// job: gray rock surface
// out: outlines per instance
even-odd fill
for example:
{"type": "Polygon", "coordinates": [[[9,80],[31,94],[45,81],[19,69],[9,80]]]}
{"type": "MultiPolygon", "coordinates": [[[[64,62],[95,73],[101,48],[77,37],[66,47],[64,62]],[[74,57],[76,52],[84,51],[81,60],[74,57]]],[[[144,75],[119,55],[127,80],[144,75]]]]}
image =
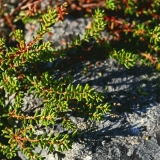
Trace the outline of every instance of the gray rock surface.
{"type": "MultiPolygon", "coordinates": [[[[83,139],[83,149],[80,150],[77,156],[74,149],[66,153],[66,157],[64,159],[68,160],[71,159],[88,159],[90,156],[90,159],[108,159],[112,160],[114,159],[127,160],[131,159],[140,160],[160,159],[160,151],[158,135],[159,135],[159,113],[158,111],[160,107],[160,90],[156,84],[160,82],[160,73],[148,68],[137,67],[127,70],[120,66],[119,65],[115,66],[117,63],[109,59],[106,64],[106,60],[102,62],[100,67],[91,70],[93,77],[91,85],[98,90],[104,92],[110,103],[113,103],[113,108],[115,115],[106,115],[106,119],[99,123],[95,123],[95,130],[91,132],[86,133],[86,138],[83,139]],[[142,95],[137,92],[137,87],[141,87],[148,95],[142,95]],[[102,76],[100,77],[95,73],[103,72],[102,76]],[[107,91],[104,90],[105,86],[109,86],[107,91]],[[74,152],[74,156],[71,157],[71,152],[74,152]],[[110,95],[111,99],[109,97],[110,95]]],[[[83,83],[83,78],[86,82],[87,77],[80,76],[76,80],[76,74],[75,77],[75,81],[78,81],[78,83],[83,83]]]]}
{"type": "MultiPolygon", "coordinates": [[[[87,75],[83,76],[82,71],[83,69],[88,62],[76,64],[78,67],[74,74],[74,79],[73,83],[75,84],[82,83],[80,84],[88,83],[92,86],[98,91],[104,92],[107,100],[112,104],[113,113],[109,115],[106,115],[104,120],[100,122],[94,122],[87,124],[84,122],[79,122],[79,125],[83,125],[84,127],[83,133],[84,137],[79,139],[73,143],[73,148],[61,155],[57,154],[47,154],[47,150],[41,150],[37,148],[36,151],[41,153],[41,155],[45,157],[49,160],[56,160],[61,157],[61,159],[68,160],[81,160],[79,159],[88,160],[114,160],[127,160],[131,159],[138,160],[154,160],[160,159],[160,129],[159,125],[160,115],[159,117],[160,109],[160,89],[157,84],[160,83],[160,73],[151,68],[135,66],[135,67],[128,70],[123,67],[118,65],[116,61],[109,59],[99,62],[100,64],[97,68],[96,63],[98,62],[91,61],[93,67],[88,71],[87,75]],[[136,89],[140,86],[142,91],[148,93],[148,95],[144,95],[140,94],[136,89]],[[107,85],[108,90],[104,90],[107,85]],[[99,72],[104,74],[98,74],[99,72]]],[[[28,102],[31,102],[32,97],[28,102]]],[[[19,155],[21,158],[22,156],[20,153],[19,155]]]]}

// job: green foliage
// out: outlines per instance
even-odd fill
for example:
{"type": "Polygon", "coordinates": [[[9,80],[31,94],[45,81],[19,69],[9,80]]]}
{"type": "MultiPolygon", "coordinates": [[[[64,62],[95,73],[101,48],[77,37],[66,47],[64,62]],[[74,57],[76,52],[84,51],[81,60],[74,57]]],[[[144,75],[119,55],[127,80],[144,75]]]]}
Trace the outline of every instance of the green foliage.
{"type": "MultiPolygon", "coordinates": [[[[97,92],[87,84],[83,86],[79,84],[76,86],[72,84],[72,77],[68,75],[68,76],[58,79],[54,79],[48,72],[41,73],[36,65],[39,62],[52,62],[55,57],[53,53],[58,52],[58,56],[62,55],[60,50],[56,50],[52,45],[51,42],[44,42],[40,44],[39,41],[43,39],[44,34],[50,31],[50,27],[63,19],[59,14],[60,10],[65,14],[66,3],[60,7],[56,8],[49,8],[41,17],[40,27],[35,37],[33,37],[32,41],[27,44],[25,43],[23,31],[18,29],[11,33],[10,36],[13,36],[17,42],[17,47],[11,47],[7,48],[5,45],[5,40],[1,37],[0,42],[0,91],[6,93],[10,96],[15,94],[15,102],[7,107],[5,101],[9,98],[4,95],[0,97],[1,112],[0,115],[0,128],[2,132],[1,136],[5,137],[9,143],[7,145],[0,141],[0,152],[4,154],[9,159],[16,155],[18,148],[30,159],[43,159],[38,154],[34,153],[34,148],[39,146],[43,149],[48,147],[50,153],[56,150],[62,152],[71,148],[72,146],[72,138],[79,133],[79,131],[75,123],[69,119],[67,115],[68,111],[77,112],[78,114],[93,120],[101,120],[104,114],[108,113],[110,110],[110,105],[103,102],[104,98],[102,94],[97,92]],[[44,107],[41,111],[37,109],[32,116],[22,111],[22,106],[24,93],[30,93],[33,91],[37,98],[42,98],[44,107]],[[38,134],[37,129],[50,126],[56,123],[57,118],[62,118],[62,125],[66,130],[71,132],[71,134],[55,133],[54,132],[47,135],[46,133],[38,134]],[[28,74],[25,70],[29,63],[32,66],[32,70],[28,74]],[[77,104],[74,108],[71,104],[72,103],[77,104]]],[[[69,44],[70,47],[79,46],[83,40],[88,41],[89,36],[93,36],[95,39],[100,37],[99,32],[104,29],[105,25],[103,21],[104,13],[98,9],[97,9],[94,16],[93,25],[91,30],[87,30],[83,39],[77,38],[73,43],[69,44]]]]}
{"type": "Polygon", "coordinates": [[[144,0],[140,1],[130,0],[119,1],[115,0],[106,0],[106,11],[107,13],[105,18],[107,23],[108,34],[112,36],[113,38],[112,42],[107,44],[106,48],[108,48],[110,52],[110,57],[117,59],[119,63],[124,65],[129,68],[135,65],[138,60],[141,64],[149,66],[153,65],[158,71],[160,67],[159,44],[160,38],[159,15],[160,6],[159,4],[159,0],[144,0]],[[110,14],[111,11],[111,16],[110,14]],[[117,42],[117,47],[116,45],[117,42]]]}
{"type": "Polygon", "coordinates": [[[106,22],[104,20],[104,10],[100,10],[99,7],[96,11],[95,9],[95,15],[93,15],[92,28],[91,30],[87,30],[85,36],[84,34],[84,39],[87,40],[89,36],[94,37],[96,39],[100,38],[101,34],[100,36],[100,31],[104,30],[105,26],[106,26],[106,22]]]}
{"type": "Polygon", "coordinates": [[[106,8],[109,9],[114,10],[115,9],[115,5],[114,0],[106,0],[106,8]]]}
{"type": "Polygon", "coordinates": [[[123,49],[117,52],[115,49],[114,52],[110,57],[110,58],[117,59],[120,65],[121,64],[125,66],[125,67],[129,69],[129,68],[134,66],[136,64],[137,60],[137,59],[136,55],[126,51],[123,49]]]}
{"type": "Polygon", "coordinates": [[[150,42],[154,44],[155,47],[154,47],[157,51],[160,50],[159,43],[160,45],[160,25],[158,26],[156,26],[152,31],[151,29],[150,36],[150,42]],[[156,47],[157,47],[157,48],[156,49],[156,47]]]}
{"type": "MultiPolygon", "coordinates": [[[[36,35],[28,44],[25,43],[23,30],[18,29],[13,31],[9,34],[16,40],[16,47],[7,47],[5,38],[0,38],[0,112],[0,133],[2,137],[6,139],[7,143],[0,142],[0,153],[4,154],[9,159],[16,156],[18,148],[30,159],[44,159],[34,152],[35,147],[39,146],[43,149],[47,147],[49,152],[58,151],[62,152],[71,148],[73,139],[80,132],[76,124],[68,117],[68,112],[76,113],[78,116],[86,117],[91,120],[102,120],[104,115],[110,111],[110,105],[104,102],[104,95],[96,91],[87,84],[83,86],[79,84],[76,86],[72,84],[73,78],[69,75],[56,79],[49,71],[41,72],[37,64],[51,62],[57,58],[66,56],[66,50],[72,48],[81,47],[83,41],[88,42],[91,36],[96,40],[100,47],[104,47],[106,52],[110,57],[118,60],[119,64],[123,65],[128,69],[132,67],[139,61],[144,65],[153,65],[156,69],[160,70],[160,59],[159,54],[160,46],[160,27],[157,22],[159,15],[160,5],[159,0],[144,0],[140,1],[130,0],[119,1],[115,0],[106,0],[106,9],[96,9],[93,18],[91,26],[85,33],[81,40],[80,35],[76,37],[73,42],[67,44],[65,49],[55,49],[51,42],[42,42],[44,36],[56,22],[63,21],[66,11],[66,3],[55,8],[49,7],[43,11],[37,9],[25,11],[21,11],[18,17],[15,18],[15,21],[21,20],[25,23],[29,21],[35,22],[40,24],[40,28],[37,30],[36,35]],[[22,110],[23,99],[25,93],[30,93],[34,92],[35,96],[42,99],[43,103],[43,109],[37,109],[30,116],[22,110]],[[57,133],[53,131],[48,134],[38,132],[42,128],[46,128],[55,124],[59,117],[62,122],[62,127],[70,133],[57,133]],[[113,40],[101,39],[101,30],[107,29],[108,34],[112,36],[113,40]],[[11,104],[5,104],[13,94],[15,101],[11,104]],[[123,17],[116,17],[121,15],[123,12],[123,17]],[[110,11],[113,15],[109,15],[110,11]],[[119,42],[119,45],[114,45],[119,42]],[[116,13],[115,17],[113,12],[116,13]],[[127,19],[129,15],[130,19],[127,19]]],[[[144,95],[149,94],[142,91],[138,87],[138,93],[144,95]]],[[[84,68],[85,74],[88,68],[84,68]]],[[[102,76],[101,71],[98,76],[102,76]]]]}

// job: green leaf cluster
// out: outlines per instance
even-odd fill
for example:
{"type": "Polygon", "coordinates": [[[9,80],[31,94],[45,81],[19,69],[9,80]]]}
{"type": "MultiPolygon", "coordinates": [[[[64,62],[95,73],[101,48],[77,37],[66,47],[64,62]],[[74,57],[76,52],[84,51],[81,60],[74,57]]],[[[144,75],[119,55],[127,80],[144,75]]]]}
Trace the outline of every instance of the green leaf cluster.
{"type": "MultiPolygon", "coordinates": [[[[160,7],[158,0],[149,1],[140,1],[130,0],[126,1],[106,0],[106,11],[122,11],[126,17],[126,15],[132,15],[130,21],[107,17],[105,10],[96,9],[92,17],[92,22],[90,28],[87,29],[81,39],[79,35],[71,43],[67,43],[66,48],[55,49],[51,41],[43,42],[44,35],[52,30],[50,28],[58,21],[62,20],[66,10],[66,5],[64,4],[56,8],[49,7],[43,12],[39,11],[29,18],[27,11],[22,11],[16,20],[22,19],[25,23],[29,20],[35,20],[40,26],[35,35],[29,43],[25,42],[23,30],[18,29],[10,33],[10,36],[14,37],[17,43],[16,47],[7,47],[5,38],[0,38],[0,123],[0,134],[7,140],[7,144],[0,141],[0,153],[4,154],[8,159],[16,156],[18,149],[19,149],[30,159],[43,159],[39,154],[34,152],[35,147],[39,146],[43,149],[48,148],[49,153],[56,151],[62,152],[71,148],[72,146],[73,138],[80,133],[80,132],[77,126],[71,119],[69,113],[73,113],[78,116],[87,118],[91,120],[102,120],[105,114],[110,113],[110,104],[104,102],[104,95],[96,91],[87,84],[83,85],[73,85],[73,78],[69,75],[57,78],[48,71],[42,72],[38,65],[40,63],[52,62],[58,58],[65,57],[67,49],[71,48],[75,49],[81,46],[84,41],[88,42],[91,37],[95,39],[98,43],[102,43],[105,50],[109,57],[118,60],[118,63],[123,65],[129,69],[135,65],[139,60],[144,65],[154,65],[160,71],[159,44],[160,46],[160,27],[156,22],[156,17],[160,7]],[[41,98],[43,104],[43,108],[38,108],[31,113],[26,112],[22,110],[25,92],[29,94],[33,91],[37,98],[41,98]],[[105,43],[101,37],[101,31],[107,28],[108,25],[111,25],[110,30],[112,32],[112,36],[120,36],[120,46],[116,47],[106,40],[105,43]],[[69,133],[58,133],[53,130],[48,134],[41,131],[54,126],[59,119],[63,128],[63,129],[69,133]],[[138,18],[142,16],[152,16],[147,22],[138,23],[138,18]],[[131,46],[134,45],[139,47],[143,44],[147,49],[145,52],[131,46]],[[9,99],[10,96],[14,96],[14,101],[12,103],[6,103],[9,99]],[[121,46],[121,40],[125,41],[125,48],[121,46]],[[131,35],[131,38],[123,38],[124,35],[131,35]],[[145,7],[141,9],[146,2],[150,8],[145,7]],[[124,31],[121,39],[119,32],[124,31]],[[129,49],[126,42],[132,44],[129,49]],[[117,26],[118,31],[114,30],[117,26]]],[[[138,89],[139,94],[148,95],[139,89],[138,89]]],[[[87,72],[87,68],[83,69],[87,72]]],[[[99,73],[100,77],[103,73],[99,73]]]]}
{"type": "Polygon", "coordinates": [[[126,68],[130,69],[130,67],[132,67],[136,64],[137,60],[137,58],[136,54],[134,54],[130,52],[126,51],[123,49],[122,49],[118,51],[114,50],[113,54],[110,55],[110,58],[117,59],[119,64],[121,64],[125,66],[126,68]]]}
{"type": "Polygon", "coordinates": [[[87,29],[84,35],[83,39],[87,41],[88,41],[89,36],[90,37],[94,37],[97,41],[101,36],[101,33],[100,35],[101,31],[103,31],[105,29],[106,23],[104,20],[104,14],[105,16],[104,11],[105,10],[100,10],[99,7],[96,11],[95,9],[95,14],[93,16],[93,20],[91,25],[91,29],[87,29]]]}
{"type": "MultiPolygon", "coordinates": [[[[72,146],[72,140],[79,132],[76,124],[72,121],[68,115],[69,111],[82,115],[92,120],[101,120],[105,114],[110,111],[110,105],[103,102],[104,98],[103,94],[97,92],[87,84],[83,86],[79,84],[76,86],[72,84],[72,78],[70,75],[57,79],[47,71],[42,73],[38,68],[37,63],[46,62],[52,62],[56,57],[65,56],[64,50],[56,50],[51,42],[40,42],[45,34],[50,31],[50,27],[54,25],[59,19],[59,13],[57,9],[48,7],[45,13],[40,16],[40,28],[37,30],[36,34],[28,44],[26,44],[23,31],[19,29],[11,32],[10,36],[14,37],[17,43],[16,47],[6,47],[4,38],[0,38],[0,93],[1,91],[0,104],[1,109],[0,118],[0,123],[1,135],[7,139],[7,145],[0,142],[0,152],[6,156],[9,159],[16,156],[18,149],[19,149],[30,159],[43,159],[39,154],[34,152],[35,147],[39,146],[43,149],[48,148],[49,153],[55,150],[62,152],[71,148],[72,146]],[[43,109],[37,109],[32,113],[28,113],[22,110],[24,94],[29,93],[34,92],[35,96],[42,99],[43,103],[43,109]],[[59,133],[53,132],[49,134],[40,132],[44,128],[53,126],[59,118],[62,120],[62,127],[72,134],[59,133]],[[6,101],[14,94],[14,102],[6,104],[6,101]],[[56,52],[59,54],[52,54],[56,52]],[[6,93],[9,96],[5,96],[6,93]]],[[[99,9],[98,8],[93,16],[93,24],[91,30],[87,30],[83,38],[77,37],[74,42],[69,44],[68,47],[80,46],[83,40],[88,41],[89,37],[100,38],[100,32],[104,29],[106,24],[103,20],[104,12],[99,9]]],[[[62,5],[63,9],[66,5],[62,5]]]]}

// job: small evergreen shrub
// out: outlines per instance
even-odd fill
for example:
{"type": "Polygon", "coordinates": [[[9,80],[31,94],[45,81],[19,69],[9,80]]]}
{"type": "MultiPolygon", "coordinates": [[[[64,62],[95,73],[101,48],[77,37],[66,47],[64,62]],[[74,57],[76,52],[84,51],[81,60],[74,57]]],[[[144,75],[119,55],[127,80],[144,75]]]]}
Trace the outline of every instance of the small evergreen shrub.
{"type": "Polygon", "coordinates": [[[21,20],[25,23],[29,21],[37,21],[41,27],[37,30],[36,35],[28,44],[25,43],[23,30],[18,29],[13,31],[10,35],[17,41],[17,47],[7,47],[5,38],[0,38],[0,123],[1,137],[5,139],[5,143],[0,141],[0,152],[8,158],[15,157],[19,149],[30,159],[44,159],[34,152],[34,148],[40,145],[42,149],[48,147],[49,152],[57,151],[62,152],[71,148],[74,137],[80,133],[76,125],[68,116],[68,112],[76,113],[76,115],[83,116],[91,120],[102,120],[104,115],[110,111],[110,105],[104,102],[104,98],[103,94],[97,92],[87,84],[83,86],[79,84],[76,86],[72,84],[72,77],[69,75],[56,79],[49,71],[41,72],[38,64],[41,63],[53,62],[55,59],[66,56],[66,49],[74,49],[78,48],[84,41],[88,42],[90,37],[93,37],[99,45],[105,48],[107,54],[111,58],[117,59],[120,64],[124,65],[128,69],[133,66],[138,62],[142,65],[153,65],[156,69],[160,70],[160,31],[159,18],[160,4],[159,0],[144,0],[140,1],[134,0],[125,0],[121,1],[113,0],[106,0],[104,10],[96,9],[93,18],[91,26],[84,34],[82,39],[78,36],[73,42],[66,45],[67,48],[55,49],[51,42],[42,42],[43,38],[46,33],[50,32],[50,27],[59,21],[63,21],[65,15],[67,14],[66,9],[66,3],[55,8],[50,7],[46,10],[42,11],[32,5],[29,10],[20,12],[15,21],[21,20]],[[36,111],[29,115],[22,110],[23,99],[25,93],[31,93],[33,91],[37,98],[41,98],[43,102],[43,109],[36,109],[36,111]],[[68,132],[63,134],[51,132],[50,134],[43,133],[38,135],[37,130],[53,126],[57,119],[61,119],[62,125],[68,132]],[[109,41],[109,37],[102,39],[100,33],[105,28],[112,38],[109,41]],[[14,104],[6,105],[6,102],[14,94],[14,104]]]}
{"type": "MultiPolygon", "coordinates": [[[[45,63],[54,61],[54,59],[65,55],[64,50],[56,50],[50,41],[41,43],[41,41],[46,32],[50,32],[50,27],[54,25],[57,22],[63,20],[66,13],[66,2],[61,6],[56,6],[56,8],[48,7],[45,13],[41,14],[38,12],[37,18],[39,18],[40,26],[35,37],[33,37],[32,41],[27,44],[25,43],[23,30],[18,29],[9,34],[14,37],[17,43],[17,47],[6,47],[4,38],[0,38],[0,91],[1,95],[0,100],[0,124],[1,136],[6,138],[6,143],[0,142],[0,152],[9,159],[16,156],[18,149],[22,151],[29,159],[43,159],[38,154],[34,153],[33,149],[39,145],[43,149],[47,147],[50,153],[56,150],[62,152],[71,148],[72,144],[72,140],[75,135],[79,133],[79,131],[75,123],[69,119],[67,112],[74,112],[91,120],[101,120],[104,114],[108,113],[110,110],[110,105],[103,102],[104,97],[102,93],[97,92],[87,84],[83,86],[79,84],[76,86],[72,84],[72,77],[69,75],[56,79],[47,71],[42,73],[40,71],[37,64],[42,62],[45,63]],[[22,111],[22,106],[24,93],[30,93],[33,92],[37,98],[42,98],[44,106],[42,110],[38,109],[31,115],[22,111]],[[38,129],[54,125],[57,119],[61,119],[63,127],[71,133],[61,133],[55,134],[53,130],[48,136],[47,133],[40,134],[36,133],[38,129]],[[14,94],[14,103],[6,105],[6,100],[14,94]]],[[[72,44],[68,44],[68,48],[75,48],[81,45],[82,41],[88,41],[89,37],[94,37],[97,41],[100,37],[100,31],[104,29],[106,24],[104,21],[104,12],[98,9],[93,16],[92,29],[87,31],[81,40],[78,36],[72,44]]],[[[27,13],[23,18],[25,21],[28,17],[27,13]]]]}
{"type": "Polygon", "coordinates": [[[160,70],[160,53],[159,55],[160,49],[160,26],[159,22],[160,18],[160,0],[140,0],[142,1],[134,0],[125,0],[121,1],[113,0],[106,0],[106,10],[105,19],[107,23],[107,31],[112,38],[113,39],[109,42],[110,50],[110,57],[118,60],[119,63],[124,65],[129,68],[135,65],[137,61],[142,65],[153,66],[158,70],[160,70]]]}

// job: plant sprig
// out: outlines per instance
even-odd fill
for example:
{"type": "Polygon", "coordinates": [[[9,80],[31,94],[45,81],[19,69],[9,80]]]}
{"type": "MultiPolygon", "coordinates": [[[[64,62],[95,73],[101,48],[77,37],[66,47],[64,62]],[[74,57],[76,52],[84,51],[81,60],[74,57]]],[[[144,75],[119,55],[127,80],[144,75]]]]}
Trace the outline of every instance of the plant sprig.
{"type": "MultiPolygon", "coordinates": [[[[110,105],[107,103],[103,103],[104,96],[96,91],[88,85],[83,86],[79,84],[75,87],[72,83],[72,78],[68,76],[58,80],[53,78],[48,72],[41,73],[37,65],[38,62],[51,62],[54,60],[55,56],[54,52],[61,54],[61,51],[55,49],[51,44],[51,42],[44,42],[40,45],[39,42],[43,37],[57,21],[61,21],[66,13],[66,2],[62,6],[58,6],[55,8],[48,7],[47,12],[42,15],[42,19],[40,23],[40,27],[37,32],[37,35],[27,44],[25,43],[23,31],[18,29],[11,33],[10,36],[13,36],[17,42],[17,47],[13,47],[7,48],[5,45],[5,41],[2,37],[0,40],[0,69],[1,67],[0,82],[1,90],[5,91],[10,96],[15,94],[13,103],[6,108],[3,97],[1,99],[2,111],[0,115],[0,123],[5,119],[7,123],[7,127],[4,123],[1,123],[2,136],[9,140],[7,146],[0,141],[0,152],[6,155],[7,158],[11,158],[15,156],[19,148],[29,159],[43,159],[36,153],[34,153],[34,148],[39,145],[43,149],[47,147],[49,148],[49,152],[56,150],[62,152],[71,148],[72,144],[72,138],[79,133],[79,131],[75,123],[67,115],[68,111],[76,112],[92,120],[101,120],[104,114],[108,113],[110,110],[110,105]],[[28,93],[34,91],[35,96],[42,99],[44,106],[42,110],[37,110],[31,115],[27,115],[22,109],[24,94],[24,90],[28,93]],[[55,124],[57,118],[62,118],[62,125],[66,130],[71,131],[71,135],[67,134],[53,133],[49,135],[45,133],[38,135],[36,129],[36,128],[47,127],[55,124]],[[23,68],[27,68],[28,64],[33,65],[34,72],[27,73],[23,68]],[[68,86],[65,89],[64,86],[68,86]],[[73,107],[72,104],[76,104],[73,107]]],[[[95,13],[92,29],[87,31],[83,39],[75,40],[69,47],[74,47],[81,44],[81,41],[88,40],[89,36],[98,37],[100,31],[104,29],[105,25],[103,18],[104,14],[98,9],[95,13]]]]}

